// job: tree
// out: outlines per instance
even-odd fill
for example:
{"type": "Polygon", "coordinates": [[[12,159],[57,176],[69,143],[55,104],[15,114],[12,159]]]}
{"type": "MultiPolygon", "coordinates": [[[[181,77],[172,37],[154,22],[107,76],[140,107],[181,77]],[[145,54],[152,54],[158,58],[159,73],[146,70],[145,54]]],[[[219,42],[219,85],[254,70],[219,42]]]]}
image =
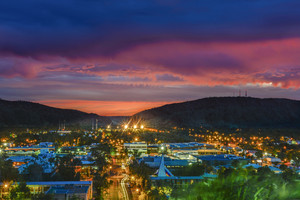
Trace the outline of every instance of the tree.
{"type": "Polygon", "coordinates": [[[139,178],[141,179],[142,189],[147,190],[145,189],[149,189],[150,185],[150,175],[152,175],[155,171],[143,162],[138,163],[136,160],[133,160],[131,164],[129,165],[129,169],[131,173],[131,174],[135,175],[139,178]]]}
{"type": "Polygon", "coordinates": [[[286,168],[280,175],[285,182],[290,183],[294,181],[295,179],[296,181],[297,175],[298,174],[294,173],[296,172],[288,168],[286,168]]]}
{"type": "Polygon", "coordinates": [[[83,199],[75,195],[73,195],[68,199],[71,200],[81,200],[83,199]]]}
{"type": "Polygon", "coordinates": [[[7,160],[7,158],[5,154],[3,156],[3,153],[1,157],[0,155],[0,182],[5,182],[16,181],[18,177],[18,173],[19,174],[17,169],[13,167],[12,161],[11,160],[7,160]]]}
{"type": "Polygon", "coordinates": [[[58,158],[58,163],[57,170],[58,168],[58,173],[56,176],[57,179],[67,181],[65,180],[72,181],[76,181],[80,180],[80,174],[75,171],[76,166],[77,166],[81,164],[81,161],[70,154],[66,155],[66,156],[58,158]]]}
{"type": "Polygon", "coordinates": [[[280,171],[281,170],[284,171],[287,169],[287,166],[283,164],[279,166],[280,171]]]}
{"type": "Polygon", "coordinates": [[[256,157],[258,158],[262,158],[263,156],[263,152],[261,151],[257,151],[255,154],[256,157]]]}
{"type": "Polygon", "coordinates": [[[233,160],[231,164],[232,166],[232,167],[236,168],[240,167],[240,162],[237,158],[236,160],[233,160]]]}
{"type": "Polygon", "coordinates": [[[175,169],[173,172],[174,175],[177,176],[200,176],[204,174],[205,172],[208,173],[212,170],[211,167],[209,167],[206,165],[198,163],[194,163],[191,165],[187,166],[183,168],[175,169]]]}
{"type": "Polygon", "coordinates": [[[159,189],[156,188],[151,190],[148,192],[148,199],[151,200],[166,200],[168,199],[165,194],[160,193],[159,189]]]}
{"type": "Polygon", "coordinates": [[[50,194],[38,193],[40,194],[35,194],[31,196],[31,200],[53,200],[53,196],[54,195],[50,194]]]}
{"type": "Polygon", "coordinates": [[[107,169],[109,165],[109,160],[111,159],[111,155],[110,155],[112,148],[110,144],[106,141],[102,143],[91,149],[91,155],[92,159],[90,160],[94,161],[97,168],[98,169],[93,172],[94,179],[93,177],[93,182],[95,190],[97,194],[97,198],[101,199],[102,198],[102,194],[105,189],[109,187],[109,183],[107,180],[108,176],[107,171],[107,169]]]}
{"type": "Polygon", "coordinates": [[[142,153],[143,152],[138,151],[140,150],[134,149],[131,153],[134,159],[140,157],[142,153]]]}
{"type": "Polygon", "coordinates": [[[300,183],[296,182],[294,176],[287,176],[291,179],[288,181],[283,181],[282,177],[273,173],[267,168],[260,168],[257,173],[251,169],[245,169],[241,168],[233,169],[226,169],[222,168],[219,172],[219,175],[217,179],[210,181],[203,181],[191,186],[189,188],[183,189],[178,192],[172,192],[180,198],[190,200],[194,199],[207,200],[215,200],[219,199],[226,200],[262,200],[266,199],[271,200],[282,200],[295,199],[300,198],[300,193],[299,189],[300,183]]]}
{"type": "Polygon", "coordinates": [[[43,170],[42,166],[36,163],[29,165],[25,170],[25,175],[27,174],[26,180],[29,181],[42,181],[43,179],[43,170]]]}
{"type": "Polygon", "coordinates": [[[300,151],[296,152],[293,152],[291,156],[291,158],[293,161],[296,168],[298,168],[300,165],[300,151]]]}
{"type": "Polygon", "coordinates": [[[14,187],[10,192],[10,199],[14,200],[18,200],[29,199],[30,197],[30,189],[27,187],[26,182],[20,182],[18,186],[14,187]]]}

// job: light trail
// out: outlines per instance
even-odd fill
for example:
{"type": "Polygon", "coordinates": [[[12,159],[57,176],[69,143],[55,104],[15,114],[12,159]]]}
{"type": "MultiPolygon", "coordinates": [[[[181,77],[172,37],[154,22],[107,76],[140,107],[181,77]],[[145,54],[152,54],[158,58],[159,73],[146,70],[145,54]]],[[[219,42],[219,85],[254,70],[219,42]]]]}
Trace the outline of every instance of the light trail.
{"type": "Polygon", "coordinates": [[[127,173],[121,181],[121,185],[123,192],[123,196],[125,200],[129,200],[129,198],[125,183],[126,180],[128,180],[128,176],[127,173]]]}

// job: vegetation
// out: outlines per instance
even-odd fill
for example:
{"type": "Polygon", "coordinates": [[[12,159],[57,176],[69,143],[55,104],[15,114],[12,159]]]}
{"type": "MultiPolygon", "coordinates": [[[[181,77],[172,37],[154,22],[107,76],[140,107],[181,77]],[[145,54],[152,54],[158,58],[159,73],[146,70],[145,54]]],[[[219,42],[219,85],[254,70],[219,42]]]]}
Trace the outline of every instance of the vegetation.
{"type": "Polygon", "coordinates": [[[113,149],[111,145],[106,141],[102,142],[104,143],[99,144],[91,150],[92,161],[94,161],[97,168],[98,169],[93,172],[93,183],[95,191],[97,195],[96,196],[97,199],[102,199],[104,190],[108,188],[110,184],[108,181],[109,173],[108,175],[107,170],[109,167],[111,156],[111,152],[113,149]]]}
{"type": "Polygon", "coordinates": [[[6,158],[5,154],[0,154],[0,182],[5,183],[12,181],[16,181],[18,178],[18,171],[17,169],[13,167],[12,162],[10,160],[6,160],[7,156],[6,158]]]}
{"type": "Polygon", "coordinates": [[[53,195],[51,194],[47,194],[42,193],[38,194],[35,194],[31,195],[31,200],[53,200],[53,195]]]}
{"type": "Polygon", "coordinates": [[[76,173],[75,168],[76,170],[76,166],[80,166],[81,164],[81,163],[80,159],[74,158],[74,156],[70,154],[67,155],[62,157],[58,157],[57,162],[56,160],[58,172],[54,178],[54,179],[62,181],[79,181],[80,179],[80,173],[76,173]]]}
{"type": "Polygon", "coordinates": [[[138,163],[137,160],[133,159],[129,166],[130,173],[136,177],[136,179],[140,179],[140,181],[138,181],[142,184],[139,184],[139,188],[140,186],[142,190],[146,191],[150,189],[150,175],[153,175],[155,171],[155,170],[151,168],[143,162],[138,163]]]}
{"type": "Polygon", "coordinates": [[[212,167],[207,166],[199,163],[195,163],[193,164],[183,168],[175,169],[176,170],[172,171],[173,175],[178,176],[200,176],[204,174],[205,173],[210,173],[212,171],[212,167]]]}
{"type": "Polygon", "coordinates": [[[171,196],[175,199],[185,199],[192,200],[196,199],[203,200],[219,200],[217,199],[228,200],[281,200],[296,199],[300,198],[300,185],[296,178],[297,175],[291,170],[287,170],[279,175],[274,174],[268,167],[263,167],[256,171],[252,168],[245,169],[241,168],[234,169],[232,168],[227,169],[223,168],[219,171],[219,176],[217,179],[210,181],[202,182],[173,191],[171,196]]]}
{"type": "Polygon", "coordinates": [[[31,193],[30,195],[30,190],[27,186],[25,182],[20,182],[19,185],[16,186],[11,189],[10,194],[10,199],[13,200],[19,200],[30,199],[31,193]]]}

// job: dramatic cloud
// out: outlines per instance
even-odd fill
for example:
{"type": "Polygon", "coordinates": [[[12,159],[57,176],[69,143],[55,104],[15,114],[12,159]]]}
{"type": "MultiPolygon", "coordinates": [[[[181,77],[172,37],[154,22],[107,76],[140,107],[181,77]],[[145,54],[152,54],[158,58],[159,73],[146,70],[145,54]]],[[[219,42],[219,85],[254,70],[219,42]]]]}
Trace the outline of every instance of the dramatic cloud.
{"type": "Polygon", "coordinates": [[[181,0],[165,1],[152,0],[148,1],[131,0],[127,1],[118,0],[114,1],[78,0],[53,1],[47,0],[40,1],[34,0],[20,1],[0,1],[0,98],[33,100],[63,107],[68,104],[89,112],[93,105],[103,104],[98,113],[109,114],[108,107],[114,114],[131,113],[153,105],[160,105],[167,102],[174,102],[209,96],[230,95],[239,88],[251,88],[256,96],[299,98],[300,79],[300,2],[296,0],[264,0],[226,1],[222,0],[200,1],[195,0],[185,1],[181,0]],[[80,107],[85,101],[88,106],[80,107]]]}

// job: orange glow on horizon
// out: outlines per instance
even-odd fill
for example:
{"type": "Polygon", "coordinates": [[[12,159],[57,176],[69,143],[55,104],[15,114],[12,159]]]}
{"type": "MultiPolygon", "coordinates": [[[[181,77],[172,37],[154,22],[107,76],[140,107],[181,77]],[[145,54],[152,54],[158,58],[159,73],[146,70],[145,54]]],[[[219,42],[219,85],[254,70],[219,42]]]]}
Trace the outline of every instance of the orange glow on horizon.
{"type": "Polygon", "coordinates": [[[103,101],[99,101],[79,100],[47,100],[43,101],[39,101],[38,103],[53,107],[67,109],[73,109],[78,110],[89,113],[95,113],[102,116],[130,116],[144,110],[152,108],[157,107],[170,103],[171,102],[135,102],[103,101]]]}

